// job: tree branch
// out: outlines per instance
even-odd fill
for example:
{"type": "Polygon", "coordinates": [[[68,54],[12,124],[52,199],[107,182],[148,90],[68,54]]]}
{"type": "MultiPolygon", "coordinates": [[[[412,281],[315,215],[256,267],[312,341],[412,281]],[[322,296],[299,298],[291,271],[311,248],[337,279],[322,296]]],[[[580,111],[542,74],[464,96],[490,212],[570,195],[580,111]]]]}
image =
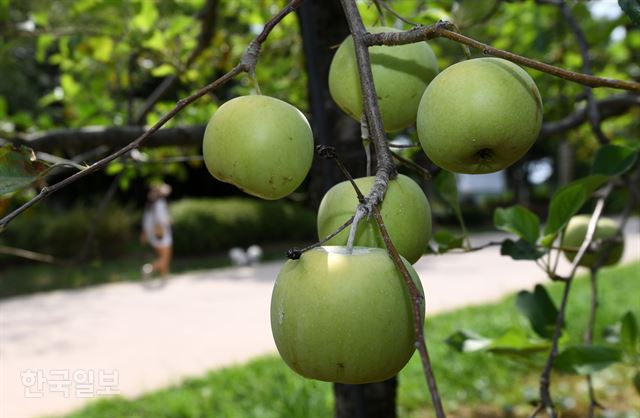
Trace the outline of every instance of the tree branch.
{"type": "Polygon", "coordinates": [[[388,186],[389,180],[397,174],[390,151],[388,147],[377,98],[366,40],[367,33],[354,0],[340,0],[353,38],[363,100],[364,114],[366,119],[370,137],[373,143],[377,158],[376,179],[366,199],[366,203],[358,207],[359,212],[364,210],[367,214],[371,213],[373,206],[378,204],[382,200],[388,186]]]}
{"type": "MultiPolygon", "coordinates": [[[[620,94],[610,96],[602,100],[596,102],[597,108],[600,115],[600,120],[602,121],[611,117],[622,115],[632,108],[636,107],[640,107],[640,95],[628,94],[620,94]]],[[[544,123],[539,134],[539,139],[553,135],[562,133],[580,126],[588,120],[588,108],[585,107],[559,120],[544,123]]]]}
{"type": "Polygon", "coordinates": [[[384,32],[373,34],[367,34],[364,38],[367,46],[382,45],[401,45],[443,37],[473,48],[480,49],[483,54],[502,58],[523,66],[531,68],[570,81],[586,86],[595,87],[608,87],[636,92],[640,92],[640,83],[633,81],[620,80],[598,77],[586,74],[570,71],[507,51],[498,49],[456,32],[453,23],[441,21],[433,25],[417,27],[405,32],[384,32]]]}
{"type": "MultiPolygon", "coordinates": [[[[565,20],[571,29],[579,46],[580,51],[582,58],[582,72],[589,75],[593,75],[589,45],[583,30],[566,2],[562,1],[558,6],[560,9],[565,20]]],[[[605,135],[601,127],[601,119],[591,87],[585,87],[584,92],[587,99],[588,118],[593,132],[600,143],[605,144],[610,141],[605,135]]]]}

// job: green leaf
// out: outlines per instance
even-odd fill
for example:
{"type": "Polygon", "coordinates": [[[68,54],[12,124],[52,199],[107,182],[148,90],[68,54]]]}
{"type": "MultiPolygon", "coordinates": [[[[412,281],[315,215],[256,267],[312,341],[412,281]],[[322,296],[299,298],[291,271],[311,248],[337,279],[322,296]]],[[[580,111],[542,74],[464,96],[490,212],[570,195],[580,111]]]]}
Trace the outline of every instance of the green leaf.
{"type": "Polygon", "coordinates": [[[497,208],[494,213],[493,222],[497,228],[517,235],[532,244],[535,244],[540,234],[540,222],[537,215],[520,205],[516,205],[508,208],[497,208]]]}
{"type": "Polygon", "coordinates": [[[74,79],[71,75],[67,74],[63,74],[60,78],[60,82],[65,94],[65,98],[69,99],[77,95],[81,91],[81,87],[74,79]]]}
{"type": "Polygon", "coordinates": [[[634,376],[633,379],[633,384],[637,393],[640,395],[640,371],[637,371],[634,376]]]}
{"type": "Polygon", "coordinates": [[[528,355],[535,352],[545,351],[549,349],[550,345],[550,341],[535,339],[530,338],[524,330],[520,328],[511,328],[503,335],[493,340],[487,348],[487,351],[502,354],[528,355]]]}
{"type": "Polygon", "coordinates": [[[608,180],[608,176],[598,175],[591,175],[575,181],[563,187],[554,193],[550,203],[547,223],[544,229],[544,235],[542,245],[549,246],[553,243],[559,231],[565,227],[572,216],[576,214],[584,204],[589,196],[599,187],[608,180]]]}
{"type": "Polygon", "coordinates": [[[485,350],[491,343],[491,340],[477,334],[472,331],[464,330],[460,330],[449,336],[445,341],[446,343],[459,352],[472,352],[485,350]]]}
{"type": "Polygon", "coordinates": [[[640,25],[640,4],[639,0],[618,0],[618,1],[620,7],[635,25],[640,25]]]}
{"type": "Polygon", "coordinates": [[[621,352],[618,348],[600,345],[574,345],[566,348],[557,356],[554,365],[555,368],[563,372],[583,375],[590,374],[603,369],[621,360],[621,352]]]}
{"type": "Polygon", "coordinates": [[[551,299],[545,287],[540,285],[536,285],[533,293],[526,291],[519,292],[517,296],[516,305],[520,312],[528,318],[533,329],[537,334],[544,338],[550,339],[553,337],[558,311],[555,305],[551,299]]]}
{"type": "Polygon", "coordinates": [[[97,37],[91,38],[90,37],[89,42],[93,49],[93,58],[101,62],[105,62],[105,63],[110,61],[114,46],[113,40],[110,37],[104,36],[97,37]]]}
{"type": "Polygon", "coordinates": [[[437,230],[433,235],[434,239],[438,245],[438,252],[441,253],[447,252],[448,250],[458,248],[462,248],[463,244],[464,237],[459,235],[455,235],[445,230],[437,230]]]}
{"type": "Polygon", "coordinates": [[[163,77],[168,75],[175,74],[176,70],[172,65],[168,64],[163,64],[151,70],[151,74],[156,77],[163,77]]]}
{"type": "Polygon", "coordinates": [[[450,205],[457,215],[461,212],[455,175],[449,171],[443,170],[436,176],[435,183],[436,189],[445,202],[450,205]]]}
{"type": "Polygon", "coordinates": [[[535,260],[543,256],[545,253],[537,249],[535,246],[528,242],[521,239],[515,242],[511,239],[507,239],[502,242],[500,251],[501,255],[506,255],[510,256],[513,260],[535,260]]]}
{"type": "Polygon", "coordinates": [[[530,355],[531,353],[548,350],[550,343],[549,341],[539,340],[530,338],[523,329],[516,328],[511,328],[498,338],[490,339],[477,334],[472,331],[464,330],[457,331],[446,339],[446,343],[459,352],[467,353],[472,352],[487,351],[499,354],[521,355],[526,356],[530,355]]]}
{"type": "Polygon", "coordinates": [[[639,337],[638,324],[635,315],[629,310],[623,317],[621,322],[620,337],[620,344],[623,351],[629,356],[634,357],[640,354],[640,351],[638,346],[640,342],[639,337]]]}
{"type": "Polygon", "coordinates": [[[621,175],[630,169],[635,164],[638,155],[637,151],[627,147],[615,145],[605,145],[600,148],[596,154],[592,169],[592,174],[597,174],[609,176],[617,176],[621,175]]]}
{"type": "Polygon", "coordinates": [[[443,169],[435,178],[435,185],[439,194],[446,203],[452,208],[465,236],[466,236],[466,229],[460,205],[455,174],[443,169]]]}
{"type": "Polygon", "coordinates": [[[131,22],[133,26],[137,28],[143,32],[147,32],[153,27],[159,16],[159,14],[154,1],[143,0],[139,3],[141,3],[141,9],[139,13],[133,18],[131,22]]]}
{"type": "Polygon", "coordinates": [[[0,147],[0,195],[9,193],[27,186],[37,179],[45,166],[36,161],[35,155],[31,149],[23,146],[19,148],[8,145],[0,147]]]}

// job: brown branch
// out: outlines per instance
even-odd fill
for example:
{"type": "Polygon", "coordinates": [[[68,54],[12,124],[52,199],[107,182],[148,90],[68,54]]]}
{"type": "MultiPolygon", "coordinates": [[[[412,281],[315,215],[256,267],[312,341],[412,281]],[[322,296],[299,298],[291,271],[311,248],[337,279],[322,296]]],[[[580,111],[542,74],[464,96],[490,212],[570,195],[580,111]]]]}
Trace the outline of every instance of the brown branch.
{"type": "Polygon", "coordinates": [[[0,245],[0,254],[4,254],[23,258],[31,260],[36,261],[54,264],[67,264],[67,260],[61,260],[51,255],[39,253],[28,250],[17,248],[0,245]]]}
{"type": "MultiPolygon", "coordinates": [[[[125,146],[143,134],[147,128],[140,126],[119,126],[117,127],[92,127],[73,129],[64,129],[24,136],[17,136],[10,141],[16,144],[24,145],[38,151],[48,152],[63,151],[69,154],[82,153],[100,147],[108,147],[111,151],[125,146]]],[[[201,146],[206,124],[189,126],[165,128],[157,131],[144,145],[151,147],[174,146],[178,145],[191,146],[201,146]]]]}
{"type": "Polygon", "coordinates": [[[613,187],[613,182],[609,182],[605,187],[597,202],[588,225],[584,241],[580,247],[577,254],[570,267],[570,273],[567,277],[564,283],[565,284],[561,301],[558,311],[552,342],[552,346],[543,370],[540,377],[540,398],[541,404],[531,416],[534,417],[544,409],[551,418],[557,418],[557,413],[552,399],[550,393],[551,377],[551,373],[555,359],[558,354],[558,343],[564,327],[566,310],[572,282],[579,265],[593,241],[598,221],[603,211],[605,202],[609,195],[613,187]]]}
{"type": "Polygon", "coordinates": [[[381,45],[400,45],[443,37],[482,51],[484,55],[496,56],[533,69],[570,81],[586,86],[595,87],[608,87],[636,92],[640,92],[640,82],[603,78],[567,70],[507,51],[498,49],[456,32],[454,26],[449,22],[440,21],[432,25],[421,27],[417,27],[405,32],[384,32],[373,34],[367,33],[364,39],[368,46],[381,45]]]}
{"type": "Polygon", "coordinates": [[[150,128],[135,140],[119,150],[93,164],[84,170],[70,176],[51,186],[42,188],[39,194],[0,220],[0,231],[6,227],[18,215],[56,191],[88,175],[104,168],[107,164],[141,145],[146,139],[154,134],[166,123],[186,107],[200,98],[219,87],[243,72],[254,73],[261,46],[273,28],[287,15],[292,12],[301,4],[302,0],[292,0],[275,15],[265,26],[260,34],[249,45],[240,63],[231,70],[221,77],[182,100],[178,101],[175,107],[164,115],[150,128]]]}
{"type": "MultiPolygon", "coordinates": [[[[61,150],[69,154],[75,154],[90,151],[99,147],[107,147],[114,150],[124,146],[134,140],[145,132],[145,128],[137,126],[124,126],[120,127],[91,127],[75,129],[63,129],[14,137],[9,141],[16,144],[28,146],[36,151],[49,152],[61,150]]],[[[177,127],[165,128],[159,130],[144,143],[146,147],[174,146],[179,145],[200,147],[206,124],[177,127]]],[[[624,93],[610,96],[596,102],[602,120],[622,115],[634,108],[640,108],[640,95],[624,93]]],[[[578,127],[588,120],[587,108],[581,108],[561,119],[544,123],[539,134],[538,140],[554,135],[559,134],[578,127]]],[[[421,145],[398,145],[388,144],[392,148],[417,148],[421,145]]]]}
{"type": "Polygon", "coordinates": [[[447,418],[444,410],[431,363],[424,334],[423,324],[424,318],[422,318],[420,306],[424,303],[424,297],[421,295],[412,279],[397,250],[391,240],[378,207],[374,205],[373,212],[374,216],[388,251],[396,267],[400,272],[409,290],[412,301],[412,307],[414,319],[414,329],[416,341],[415,343],[421,359],[432,400],[433,405],[437,418],[447,418]]]}
{"type": "Polygon", "coordinates": [[[388,186],[389,180],[397,174],[390,151],[388,147],[379,107],[369,58],[368,47],[365,40],[367,33],[354,0],[340,0],[353,38],[363,100],[364,114],[366,118],[369,133],[373,143],[377,158],[376,179],[366,199],[366,203],[358,207],[358,211],[365,211],[368,215],[374,206],[382,200],[388,186]]]}
{"type": "Polygon", "coordinates": [[[406,158],[401,155],[397,153],[392,151],[393,158],[397,160],[402,164],[413,170],[422,176],[426,180],[430,180],[432,177],[431,173],[425,168],[411,160],[406,158]]]}
{"type": "MultiPolygon", "coordinates": [[[[210,44],[215,30],[214,25],[217,19],[218,6],[219,0],[207,0],[200,14],[201,25],[202,25],[196,46],[191,53],[184,66],[183,71],[189,69],[201,53],[205,51],[210,44]]],[[[143,125],[147,115],[170,88],[174,86],[178,80],[178,75],[169,75],[162,82],[152,93],[147,99],[139,115],[135,121],[136,125],[143,125]]]]}
{"type": "MultiPolygon", "coordinates": [[[[631,94],[620,94],[610,96],[602,100],[596,102],[601,121],[603,120],[626,113],[630,109],[636,107],[640,108],[640,96],[631,94]]],[[[582,108],[567,116],[559,120],[544,123],[539,134],[539,139],[562,133],[580,126],[588,120],[588,108],[582,108]]]]}
{"type": "MultiPolygon", "coordinates": [[[[558,6],[560,9],[565,20],[571,29],[578,44],[582,58],[582,71],[584,74],[593,75],[589,45],[583,30],[566,2],[562,1],[558,6]]],[[[610,141],[605,135],[601,127],[601,120],[593,93],[591,87],[585,87],[584,92],[587,99],[588,118],[593,132],[601,144],[605,144],[610,141]]]]}

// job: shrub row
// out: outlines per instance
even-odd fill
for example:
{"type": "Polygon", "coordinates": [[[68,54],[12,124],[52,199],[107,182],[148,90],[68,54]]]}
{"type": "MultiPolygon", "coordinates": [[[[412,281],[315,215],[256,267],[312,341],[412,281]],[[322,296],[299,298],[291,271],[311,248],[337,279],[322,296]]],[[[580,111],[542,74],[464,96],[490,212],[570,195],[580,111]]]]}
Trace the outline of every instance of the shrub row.
{"type": "Polygon", "coordinates": [[[245,198],[208,199],[183,199],[172,204],[170,208],[173,221],[174,249],[175,253],[181,255],[203,254],[227,249],[236,246],[246,247],[250,245],[285,240],[307,240],[315,238],[316,230],[315,214],[311,211],[288,202],[280,201],[267,201],[245,198]]]}
{"type": "MultiPolygon", "coordinates": [[[[173,221],[174,251],[177,255],[209,254],[236,246],[246,247],[250,245],[281,241],[304,241],[314,239],[316,230],[314,213],[292,203],[281,201],[265,201],[248,198],[225,198],[219,199],[208,198],[204,199],[186,199],[169,203],[173,221]]],[[[0,236],[0,244],[29,250],[67,259],[77,256],[84,246],[86,235],[94,221],[96,208],[77,203],[71,208],[57,208],[50,206],[36,206],[15,219],[0,236]]],[[[96,233],[88,254],[90,258],[113,258],[127,253],[137,245],[140,229],[141,211],[112,204],[105,212],[97,227],[96,233]]],[[[0,255],[0,262],[11,261],[15,258],[0,255]]]]}
{"type": "MultiPolygon", "coordinates": [[[[82,204],[77,204],[70,208],[57,208],[49,206],[38,206],[33,208],[16,218],[0,236],[0,243],[10,246],[48,254],[63,258],[72,258],[78,255],[84,245],[86,237],[91,225],[95,222],[96,209],[82,204]]],[[[105,212],[97,225],[94,238],[87,254],[91,258],[107,258],[122,255],[128,248],[126,244],[131,243],[135,236],[135,225],[139,222],[140,214],[118,205],[112,204],[105,212]]]]}

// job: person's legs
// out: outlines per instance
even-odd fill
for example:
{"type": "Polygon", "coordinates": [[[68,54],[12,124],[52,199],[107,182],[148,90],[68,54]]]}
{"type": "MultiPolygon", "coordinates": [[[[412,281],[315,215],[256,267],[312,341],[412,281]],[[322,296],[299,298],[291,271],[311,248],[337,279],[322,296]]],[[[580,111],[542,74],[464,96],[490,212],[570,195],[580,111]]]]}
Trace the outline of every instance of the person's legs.
{"type": "Polygon", "coordinates": [[[172,246],[166,246],[162,247],[155,247],[157,258],[153,264],[153,269],[159,273],[162,277],[166,276],[169,272],[170,263],[172,250],[172,246]]]}

